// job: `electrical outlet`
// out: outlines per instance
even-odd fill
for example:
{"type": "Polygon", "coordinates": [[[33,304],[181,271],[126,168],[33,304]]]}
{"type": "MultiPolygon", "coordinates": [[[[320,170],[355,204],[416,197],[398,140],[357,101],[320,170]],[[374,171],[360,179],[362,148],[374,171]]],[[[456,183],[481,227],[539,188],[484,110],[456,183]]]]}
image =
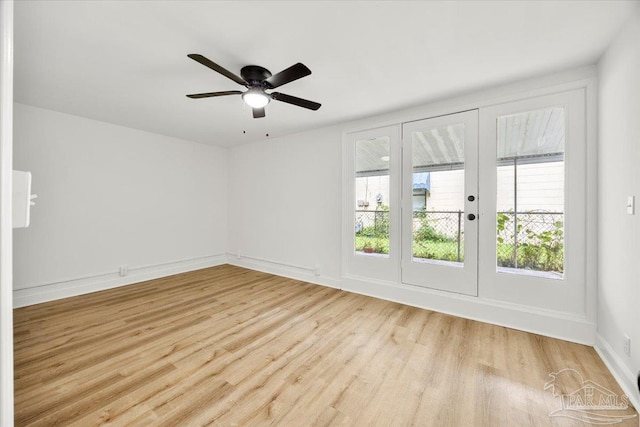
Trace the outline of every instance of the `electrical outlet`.
{"type": "Polygon", "coordinates": [[[320,268],[319,264],[316,264],[313,272],[315,274],[313,275],[319,276],[320,274],[320,268]]]}
{"type": "Polygon", "coordinates": [[[128,273],[128,266],[126,265],[121,265],[119,268],[119,275],[122,276],[126,276],[128,273]]]}
{"type": "Polygon", "coordinates": [[[631,341],[629,336],[625,334],[624,335],[624,344],[623,348],[624,354],[628,357],[632,356],[631,355],[631,341]]]}

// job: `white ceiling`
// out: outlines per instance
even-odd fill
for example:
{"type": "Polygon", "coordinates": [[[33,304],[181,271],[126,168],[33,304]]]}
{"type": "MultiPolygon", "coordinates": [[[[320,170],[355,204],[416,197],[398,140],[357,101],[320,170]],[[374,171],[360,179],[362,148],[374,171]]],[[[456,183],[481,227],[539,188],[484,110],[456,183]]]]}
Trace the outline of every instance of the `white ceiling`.
{"type": "Polygon", "coordinates": [[[202,1],[15,1],[15,99],[19,102],[153,132],[209,144],[231,146],[264,138],[265,134],[281,136],[408,107],[453,94],[545,73],[596,62],[632,10],[640,5],[638,1],[477,1],[473,2],[259,1],[208,2],[202,1]],[[185,94],[242,89],[239,85],[186,57],[187,53],[199,53],[237,74],[243,65],[260,64],[275,73],[299,61],[310,67],[314,74],[282,87],[277,91],[323,103],[322,108],[316,112],[273,101],[266,108],[267,118],[255,120],[239,96],[191,100],[185,94]]]}

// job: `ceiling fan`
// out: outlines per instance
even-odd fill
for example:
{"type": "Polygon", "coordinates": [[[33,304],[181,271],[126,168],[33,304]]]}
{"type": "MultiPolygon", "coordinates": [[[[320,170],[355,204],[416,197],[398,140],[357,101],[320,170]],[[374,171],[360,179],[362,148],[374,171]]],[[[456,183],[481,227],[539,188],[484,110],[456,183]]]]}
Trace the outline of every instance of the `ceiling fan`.
{"type": "Polygon", "coordinates": [[[311,74],[310,70],[300,62],[274,75],[268,70],[260,66],[250,65],[243,67],[240,72],[242,77],[238,76],[200,54],[187,54],[188,57],[236,82],[249,90],[243,91],[238,90],[214,92],[185,95],[193,99],[232,95],[241,95],[244,102],[253,109],[253,118],[265,117],[265,107],[272,99],[312,110],[318,110],[322,104],[278,92],[267,93],[266,90],[271,90],[311,74]]]}

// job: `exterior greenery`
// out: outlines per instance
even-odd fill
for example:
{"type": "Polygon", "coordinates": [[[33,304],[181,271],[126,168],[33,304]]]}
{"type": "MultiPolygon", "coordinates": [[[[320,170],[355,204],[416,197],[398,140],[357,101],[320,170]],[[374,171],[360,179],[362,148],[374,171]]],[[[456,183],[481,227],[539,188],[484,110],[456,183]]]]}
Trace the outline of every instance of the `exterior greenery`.
{"type": "MultiPolygon", "coordinates": [[[[538,212],[530,212],[518,213],[519,223],[514,227],[514,215],[511,211],[497,214],[497,265],[501,267],[524,269],[528,270],[563,273],[564,263],[564,234],[562,221],[539,223],[526,219],[546,214],[538,212]],[[517,234],[517,250],[514,250],[517,234]]],[[[447,261],[464,261],[464,239],[460,235],[460,260],[458,256],[458,238],[457,233],[453,236],[438,232],[430,222],[426,212],[414,212],[414,225],[413,254],[415,258],[431,259],[447,261]]],[[[388,207],[384,206],[378,212],[374,226],[366,227],[355,233],[355,250],[361,252],[389,254],[389,220],[388,207]]]]}
{"type": "Polygon", "coordinates": [[[523,219],[514,226],[513,221],[513,212],[497,213],[497,243],[498,247],[497,254],[497,266],[540,271],[549,271],[562,273],[564,265],[564,239],[563,222],[557,220],[542,227],[535,227],[531,222],[527,221],[527,216],[540,213],[528,212],[517,215],[523,219]],[[517,248],[515,248],[516,237],[517,235],[517,248]]]}

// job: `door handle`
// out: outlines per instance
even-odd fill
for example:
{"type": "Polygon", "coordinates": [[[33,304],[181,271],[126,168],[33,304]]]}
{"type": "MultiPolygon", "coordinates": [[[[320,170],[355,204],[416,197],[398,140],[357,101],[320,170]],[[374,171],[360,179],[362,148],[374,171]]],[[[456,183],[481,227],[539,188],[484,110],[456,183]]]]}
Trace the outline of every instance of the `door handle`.
{"type": "Polygon", "coordinates": [[[472,214],[468,214],[467,218],[472,221],[476,219],[476,215],[471,213],[472,214]]]}

